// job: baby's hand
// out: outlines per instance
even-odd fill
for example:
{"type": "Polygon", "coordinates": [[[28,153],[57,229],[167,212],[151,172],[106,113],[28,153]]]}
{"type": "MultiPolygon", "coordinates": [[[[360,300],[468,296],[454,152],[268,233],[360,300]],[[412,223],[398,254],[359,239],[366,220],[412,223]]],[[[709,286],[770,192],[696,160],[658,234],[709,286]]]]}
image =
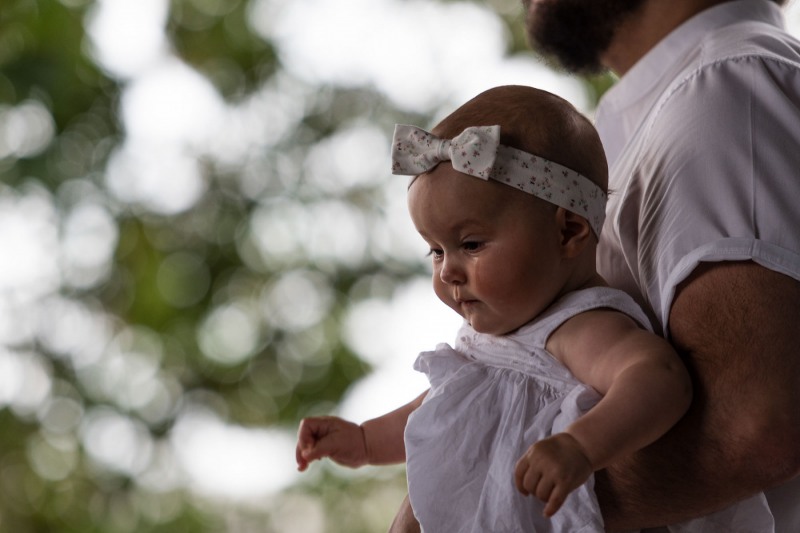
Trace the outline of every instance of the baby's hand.
{"type": "Polygon", "coordinates": [[[545,503],[544,516],[551,517],[560,508],[569,493],[585,482],[593,472],[593,468],[578,442],[569,433],[559,433],[536,443],[529,448],[517,463],[515,470],[515,480],[518,490],[525,495],[534,495],[545,503]]]}
{"type": "Polygon", "coordinates": [[[296,459],[299,471],[305,471],[311,462],[328,456],[337,463],[354,468],[362,466],[368,462],[368,458],[363,431],[360,426],[337,417],[311,417],[302,420],[298,432],[298,440],[296,448],[296,459]]]}

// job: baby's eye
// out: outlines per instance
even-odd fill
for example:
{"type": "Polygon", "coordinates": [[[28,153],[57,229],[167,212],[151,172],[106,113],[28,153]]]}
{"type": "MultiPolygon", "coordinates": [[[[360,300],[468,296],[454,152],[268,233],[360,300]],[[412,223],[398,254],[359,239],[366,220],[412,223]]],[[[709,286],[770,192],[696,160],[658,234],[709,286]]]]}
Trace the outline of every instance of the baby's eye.
{"type": "Polygon", "coordinates": [[[466,242],[462,243],[462,248],[466,251],[470,252],[479,250],[482,246],[484,244],[478,241],[464,241],[466,242]]]}
{"type": "Polygon", "coordinates": [[[436,259],[440,259],[443,255],[443,250],[439,249],[431,248],[428,254],[427,255],[431,257],[436,260],[436,259]]]}

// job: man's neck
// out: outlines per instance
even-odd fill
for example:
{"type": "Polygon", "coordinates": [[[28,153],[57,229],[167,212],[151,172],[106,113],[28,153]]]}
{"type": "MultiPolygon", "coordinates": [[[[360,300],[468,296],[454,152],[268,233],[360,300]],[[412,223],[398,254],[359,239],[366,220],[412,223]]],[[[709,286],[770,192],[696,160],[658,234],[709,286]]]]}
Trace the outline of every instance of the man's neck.
{"type": "Polygon", "coordinates": [[[661,0],[648,0],[634,13],[629,17],[617,28],[614,38],[608,48],[601,56],[602,63],[621,77],[650,50],[670,33],[684,22],[705,9],[730,0],[674,0],[668,3],[661,0]]]}

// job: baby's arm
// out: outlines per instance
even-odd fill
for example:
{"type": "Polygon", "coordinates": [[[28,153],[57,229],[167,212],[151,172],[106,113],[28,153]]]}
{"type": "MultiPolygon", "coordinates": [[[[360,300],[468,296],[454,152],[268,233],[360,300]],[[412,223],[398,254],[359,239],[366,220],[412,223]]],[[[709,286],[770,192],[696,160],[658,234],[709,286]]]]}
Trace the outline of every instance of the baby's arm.
{"type": "Polygon", "coordinates": [[[638,327],[634,321],[622,313],[603,309],[580,314],[562,325],[548,340],[547,349],[568,367],[576,378],[597,390],[603,397],[595,407],[568,427],[565,432],[533,444],[518,462],[515,474],[518,489],[524,494],[533,494],[547,503],[544,514],[551,516],[561,505],[568,494],[588,479],[592,472],[603,468],[618,459],[652,443],[676,423],[688,408],[691,400],[691,383],[688,373],[674,350],[665,340],[638,327]]]}
{"type": "Polygon", "coordinates": [[[340,464],[354,468],[368,464],[377,465],[399,463],[405,461],[404,432],[408,416],[422,403],[427,391],[411,402],[383,416],[369,420],[360,425],[332,416],[306,418],[302,420],[298,432],[298,440],[296,448],[296,460],[300,471],[306,470],[310,462],[327,457],[340,464]]]}

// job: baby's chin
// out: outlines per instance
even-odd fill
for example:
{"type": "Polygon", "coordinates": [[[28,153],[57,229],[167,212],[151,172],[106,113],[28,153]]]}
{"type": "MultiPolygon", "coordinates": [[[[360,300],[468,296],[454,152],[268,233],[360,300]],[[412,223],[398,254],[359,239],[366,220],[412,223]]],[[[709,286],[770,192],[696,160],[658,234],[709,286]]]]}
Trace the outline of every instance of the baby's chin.
{"type": "Polygon", "coordinates": [[[490,324],[477,320],[472,321],[465,317],[464,317],[466,321],[473,329],[479,333],[497,336],[502,336],[514,333],[526,324],[490,324]]]}
{"type": "Polygon", "coordinates": [[[470,316],[470,313],[465,313],[461,305],[454,302],[442,300],[443,302],[465,320],[476,332],[484,334],[499,336],[507,335],[515,332],[530,321],[525,321],[521,323],[511,322],[500,322],[489,319],[484,320],[481,316],[470,316]]]}

